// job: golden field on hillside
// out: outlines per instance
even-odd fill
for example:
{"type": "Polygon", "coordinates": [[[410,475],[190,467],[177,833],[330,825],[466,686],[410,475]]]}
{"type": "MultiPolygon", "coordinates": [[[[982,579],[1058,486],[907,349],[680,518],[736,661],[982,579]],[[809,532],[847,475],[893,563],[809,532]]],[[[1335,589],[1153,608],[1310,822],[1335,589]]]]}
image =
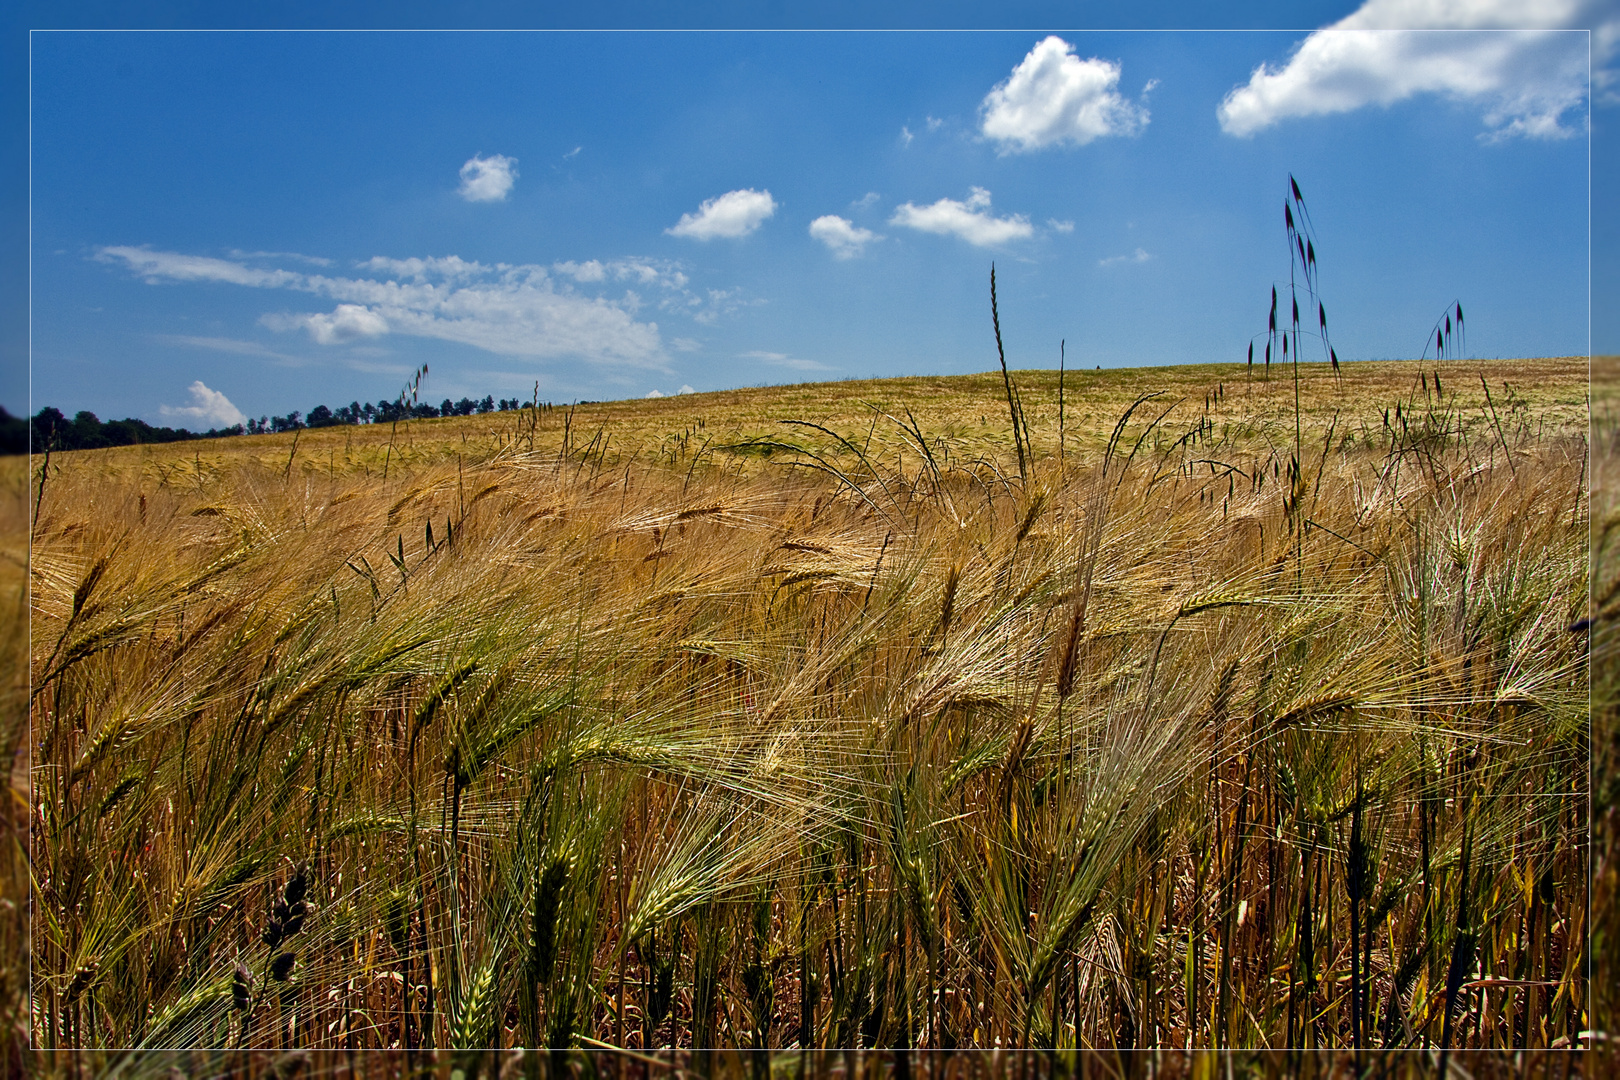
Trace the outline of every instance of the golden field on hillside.
{"type": "Polygon", "coordinates": [[[1602,398],[1588,447],[1588,363],[1572,360],[1306,365],[1260,377],[1237,365],[1066,373],[1017,372],[1015,429],[1000,374],[776,388],[78,453],[6,464],[3,584],[17,597],[33,504],[26,700],[30,796],[33,983],[22,1024],[39,1047],[395,1047],[475,1069],[481,1047],[742,1047],[766,1053],[849,1046],[1532,1048],[1577,1044],[1592,1025],[1586,863],[1592,641],[1589,556],[1608,556],[1614,511],[1584,494],[1617,429],[1602,398]]]}

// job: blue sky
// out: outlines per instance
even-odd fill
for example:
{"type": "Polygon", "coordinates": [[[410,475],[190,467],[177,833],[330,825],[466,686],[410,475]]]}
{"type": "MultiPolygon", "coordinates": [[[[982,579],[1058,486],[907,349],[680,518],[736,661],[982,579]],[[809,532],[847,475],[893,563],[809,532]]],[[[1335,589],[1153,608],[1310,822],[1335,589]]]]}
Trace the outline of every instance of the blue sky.
{"type": "MultiPolygon", "coordinates": [[[[1585,34],[1304,32],[1339,22],[1360,29],[1410,24],[1417,0],[1316,6],[1306,26],[1283,32],[1085,31],[757,33],[33,33],[31,38],[32,401],[8,378],[0,402],[15,411],[47,405],[188,426],[394,396],[416,365],[430,364],[427,398],[491,395],[568,401],[847,377],[980,371],[995,365],[986,286],[995,261],[1007,358],[1015,367],[1055,366],[1063,338],[1071,365],[1116,366],[1238,359],[1265,321],[1270,286],[1288,273],[1281,205],[1289,172],[1299,179],[1313,218],[1333,344],[1344,359],[1415,355],[1440,310],[1456,299],[1468,310],[1469,348],[1482,357],[1578,353],[1588,349],[1589,138],[1615,111],[1602,75],[1592,110],[1585,34]]],[[[1508,2],[1457,4],[1474,26],[1524,25],[1508,2]]],[[[1571,2],[1557,26],[1612,23],[1612,7],[1571,2]]]]}

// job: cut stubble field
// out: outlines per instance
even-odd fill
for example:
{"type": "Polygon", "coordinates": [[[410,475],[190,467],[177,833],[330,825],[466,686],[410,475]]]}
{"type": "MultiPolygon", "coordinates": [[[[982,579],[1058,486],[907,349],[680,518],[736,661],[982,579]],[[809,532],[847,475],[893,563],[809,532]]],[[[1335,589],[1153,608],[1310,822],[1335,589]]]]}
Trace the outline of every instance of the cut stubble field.
{"type": "Polygon", "coordinates": [[[740,1047],[768,1055],[818,1047],[1103,1047],[1538,1048],[1579,1045],[1592,1024],[1587,882],[1590,641],[1609,632],[1587,589],[1613,513],[1589,506],[1588,361],[1568,359],[1322,365],[1208,366],[1064,373],[1045,371],[771,388],[66,454],[8,464],[6,586],[18,596],[30,512],[28,681],[11,691],[33,732],[8,731],[31,780],[13,811],[31,824],[32,917],[32,996],[14,1022],[40,1047],[380,1047],[477,1068],[479,1048],[664,1047],[740,1047]]]}

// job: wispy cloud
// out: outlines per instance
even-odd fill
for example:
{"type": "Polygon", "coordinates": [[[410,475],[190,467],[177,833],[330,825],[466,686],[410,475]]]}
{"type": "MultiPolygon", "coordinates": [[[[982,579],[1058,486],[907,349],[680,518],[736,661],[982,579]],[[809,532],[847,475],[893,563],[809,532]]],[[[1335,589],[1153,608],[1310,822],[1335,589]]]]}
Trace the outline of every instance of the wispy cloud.
{"type": "Polygon", "coordinates": [[[1344,113],[1372,105],[1388,106],[1419,95],[1432,94],[1480,107],[1487,143],[1514,137],[1561,138],[1572,136],[1585,125],[1565,123],[1567,115],[1580,109],[1588,94],[1588,35],[1567,28],[1597,25],[1590,42],[1598,80],[1606,86],[1614,79],[1606,65],[1620,42],[1620,14],[1602,0],[1369,0],[1349,16],[1305,38],[1281,66],[1259,65],[1246,83],[1229,92],[1216,112],[1223,131],[1244,138],[1288,119],[1344,113]]]}
{"type": "Polygon", "coordinates": [[[747,236],[775,213],[777,205],[768,190],[739,189],[704,201],[696,212],[683,214],[678,223],[665,231],[670,235],[704,241],[717,238],[739,238],[747,236]]]}
{"type": "Polygon", "coordinates": [[[837,259],[851,259],[861,254],[866,244],[882,237],[870,230],[855,226],[851,220],[834,215],[825,215],[813,220],[808,229],[810,236],[825,244],[837,259]]]}
{"type": "Polygon", "coordinates": [[[576,157],[582,152],[582,146],[577,146],[561,156],[565,161],[576,157]]]}
{"type": "Polygon", "coordinates": [[[604,261],[592,259],[584,262],[564,261],[552,263],[552,272],[570,277],[579,283],[629,282],[646,287],[657,287],[676,290],[685,289],[689,282],[687,275],[675,263],[638,257],[604,261]]]}
{"type": "Polygon", "coordinates": [[[977,246],[993,246],[1030,237],[1034,229],[1024,214],[998,218],[990,214],[991,192],[975,185],[966,201],[959,201],[943,198],[928,206],[920,207],[908,202],[898,206],[889,224],[942,235],[953,235],[977,246]]]}
{"type": "Polygon", "coordinates": [[[878,202],[881,197],[879,193],[875,191],[869,191],[859,199],[852,201],[850,205],[855,209],[866,209],[878,202]]]}
{"type": "Polygon", "coordinates": [[[332,266],[332,260],[327,258],[307,255],[295,252],[267,251],[245,251],[237,249],[231,249],[227,253],[231,258],[241,260],[257,259],[292,260],[323,267],[332,266]]]}
{"type": "Polygon", "coordinates": [[[741,358],[748,359],[762,364],[802,371],[829,372],[838,369],[816,361],[799,358],[784,353],[758,350],[754,350],[739,354],[741,358]]]}
{"type": "Polygon", "coordinates": [[[193,404],[182,406],[161,405],[159,411],[165,419],[197,425],[206,425],[211,428],[223,428],[245,423],[246,417],[223,393],[209,388],[202,381],[196,380],[188,387],[193,404]]]}
{"type": "Polygon", "coordinates": [[[265,359],[291,364],[301,364],[307,362],[303,358],[276,351],[257,342],[220,337],[159,334],[152,336],[152,340],[163,344],[265,359]]]}
{"type": "Polygon", "coordinates": [[[151,285],[164,281],[183,282],[220,282],[255,287],[293,287],[304,278],[301,274],[281,269],[268,270],[248,267],[241,263],[211,257],[150,250],[144,247],[109,246],[98,249],[94,256],[97,261],[122,264],[151,285]]]}
{"type": "Polygon", "coordinates": [[[457,191],[466,201],[475,202],[504,201],[518,178],[517,159],[497,154],[486,158],[476,155],[463,164],[459,172],[461,183],[457,191]]]}
{"type": "Polygon", "coordinates": [[[1106,267],[1128,263],[1133,264],[1142,263],[1150,260],[1152,255],[1139,246],[1133,253],[1102,258],[1098,262],[1099,267],[1106,267]]]}
{"type": "Polygon", "coordinates": [[[1073,233],[1075,226],[1074,220],[1061,220],[1053,218],[1048,218],[1046,223],[1051,230],[1058,233],[1066,234],[1073,233]]]}
{"type": "Polygon", "coordinates": [[[1004,82],[995,85],[981,105],[983,135],[997,143],[1001,153],[1026,152],[1060,144],[1084,145],[1099,137],[1137,134],[1150,120],[1146,105],[1128,101],[1116,90],[1122,71],[1120,64],[1096,58],[1082,60],[1074,54],[1072,45],[1053,35],[1037,44],[1004,82]]]}
{"type": "MultiPolygon", "coordinates": [[[[487,265],[454,257],[397,259],[376,257],[358,265],[373,276],[333,276],[254,268],[226,260],[132,247],[103,247],[93,256],[100,261],[123,266],[149,282],[216,282],[313,294],[336,302],[331,311],[312,313],[271,313],[260,320],[274,330],[305,330],[316,343],[330,345],[397,334],[458,342],[492,353],[540,359],[576,358],[603,364],[663,368],[666,362],[657,323],[638,321],[631,312],[642,300],[632,292],[616,298],[578,294],[573,283],[553,277],[544,266],[487,265]]],[[[671,266],[647,260],[619,260],[601,264],[603,281],[622,278],[659,287],[666,296],[661,308],[700,320],[733,310],[741,301],[729,290],[712,290],[704,297],[687,290],[685,275],[671,266]]]]}

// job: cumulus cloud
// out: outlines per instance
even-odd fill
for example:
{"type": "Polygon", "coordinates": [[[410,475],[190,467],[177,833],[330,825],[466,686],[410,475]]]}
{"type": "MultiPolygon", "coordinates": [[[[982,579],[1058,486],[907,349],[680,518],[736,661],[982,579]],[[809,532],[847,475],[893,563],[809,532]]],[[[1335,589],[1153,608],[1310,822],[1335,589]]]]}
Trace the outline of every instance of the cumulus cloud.
{"type": "Polygon", "coordinates": [[[504,201],[518,177],[517,159],[497,154],[486,158],[476,155],[463,164],[459,172],[461,182],[457,193],[470,202],[483,202],[504,201]]]}
{"type": "Polygon", "coordinates": [[[662,392],[656,389],[653,389],[643,396],[649,399],[662,398],[665,396],[662,392]]]}
{"type": "Polygon", "coordinates": [[[1612,84],[1614,74],[1605,67],[1620,40],[1620,18],[1604,0],[1369,0],[1351,15],[1306,37],[1282,66],[1259,65],[1246,83],[1229,92],[1216,112],[1223,131],[1244,138],[1286,119],[1350,112],[1371,105],[1387,106],[1423,94],[1434,94],[1481,108],[1487,142],[1514,137],[1561,138],[1575,134],[1582,124],[1566,124],[1566,114],[1580,109],[1588,94],[1588,36],[1568,28],[1596,25],[1590,41],[1599,83],[1612,84]]]}
{"type": "Polygon", "coordinates": [[[352,304],[340,304],[331,312],[313,314],[303,317],[302,324],[316,343],[325,345],[344,344],[360,339],[382,336],[389,331],[388,323],[382,315],[362,305],[352,304]]]}
{"type": "Polygon", "coordinates": [[[695,389],[690,384],[684,384],[676,391],[677,395],[685,395],[695,393],[695,389]]]}
{"type": "MultiPolygon", "coordinates": [[[[331,345],[395,334],[454,341],[496,354],[542,359],[575,358],[608,364],[663,368],[666,362],[657,323],[637,320],[632,313],[640,297],[584,296],[540,265],[488,265],[456,258],[369,259],[358,266],[371,275],[335,276],[253,268],[221,259],[125,247],[103,247],[93,258],[122,266],[149,282],[217,282],[306,293],[336,302],[329,313],[266,315],[260,322],[274,330],[304,330],[319,344],[331,345]]],[[[602,278],[646,282],[662,291],[661,307],[697,318],[716,310],[734,308],[738,300],[723,291],[718,298],[697,296],[685,287],[686,276],[671,264],[633,259],[602,263],[602,278]]]]}
{"type": "Polygon", "coordinates": [[[670,235],[705,241],[716,238],[741,238],[753,232],[776,211],[777,205],[768,190],[739,189],[704,201],[697,212],[683,214],[677,224],[665,231],[670,235]]]}
{"type": "Polygon", "coordinates": [[[1001,153],[1026,152],[1060,144],[1084,145],[1102,136],[1137,134],[1150,120],[1146,106],[1128,101],[1117,92],[1122,65],[1098,58],[1082,59],[1075,55],[1072,45],[1053,35],[1037,44],[1004,82],[995,85],[981,105],[983,135],[999,144],[1001,153]]]}
{"type": "Polygon", "coordinates": [[[869,230],[854,225],[852,221],[835,215],[824,215],[814,220],[810,225],[808,231],[813,238],[822,242],[830,249],[837,259],[850,259],[861,254],[866,244],[881,237],[869,230]]]}
{"type": "Polygon", "coordinates": [[[1152,256],[1142,248],[1138,247],[1133,253],[1126,255],[1120,255],[1102,258],[1097,264],[1101,267],[1107,267],[1127,263],[1142,263],[1150,260],[1152,256]]]}
{"type": "Polygon", "coordinates": [[[247,418],[223,393],[209,388],[202,381],[196,380],[188,387],[193,404],[182,406],[160,406],[160,414],[167,419],[199,426],[206,424],[210,428],[226,428],[245,423],[247,418]]]}
{"type": "Polygon", "coordinates": [[[942,235],[953,235],[977,246],[992,246],[1030,237],[1033,233],[1033,227],[1024,214],[998,218],[990,214],[991,192],[975,185],[966,201],[959,201],[943,198],[928,206],[920,207],[908,202],[898,206],[889,224],[942,235]]]}

